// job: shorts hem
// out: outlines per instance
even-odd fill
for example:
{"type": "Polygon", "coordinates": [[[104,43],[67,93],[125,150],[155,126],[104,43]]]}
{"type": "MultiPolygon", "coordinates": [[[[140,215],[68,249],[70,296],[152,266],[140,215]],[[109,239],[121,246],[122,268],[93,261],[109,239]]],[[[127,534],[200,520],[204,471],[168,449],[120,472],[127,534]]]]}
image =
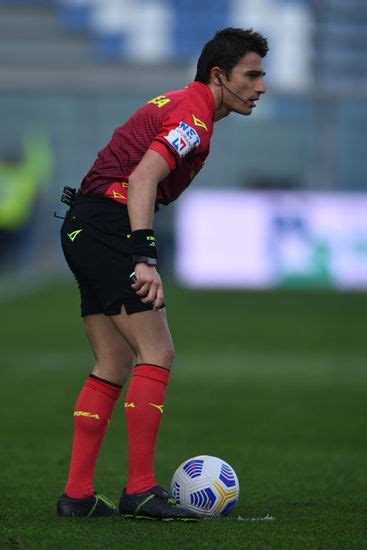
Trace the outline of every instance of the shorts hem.
{"type": "MultiPolygon", "coordinates": [[[[121,302],[120,306],[115,307],[112,309],[102,309],[89,311],[83,310],[81,312],[81,317],[85,317],[89,315],[103,314],[108,317],[118,315],[121,313],[122,306],[124,306],[126,311],[127,315],[133,315],[131,314],[147,311],[153,311],[153,304],[126,304],[123,302],[121,302]]],[[[162,309],[165,307],[164,305],[162,309]]]]}

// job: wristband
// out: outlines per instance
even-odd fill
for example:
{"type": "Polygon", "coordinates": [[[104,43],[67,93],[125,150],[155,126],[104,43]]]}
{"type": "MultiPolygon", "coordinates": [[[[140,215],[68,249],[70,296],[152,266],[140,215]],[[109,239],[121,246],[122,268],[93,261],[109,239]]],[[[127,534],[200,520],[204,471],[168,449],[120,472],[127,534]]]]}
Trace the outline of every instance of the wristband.
{"type": "Polygon", "coordinates": [[[132,255],[137,256],[143,256],[153,258],[157,258],[157,253],[154,232],[152,229],[139,229],[131,233],[130,240],[130,244],[131,246],[130,251],[132,255]]]}
{"type": "Polygon", "coordinates": [[[157,266],[158,264],[157,258],[155,258],[144,256],[136,255],[132,255],[133,264],[135,265],[138,263],[145,263],[150,266],[157,266]]]}

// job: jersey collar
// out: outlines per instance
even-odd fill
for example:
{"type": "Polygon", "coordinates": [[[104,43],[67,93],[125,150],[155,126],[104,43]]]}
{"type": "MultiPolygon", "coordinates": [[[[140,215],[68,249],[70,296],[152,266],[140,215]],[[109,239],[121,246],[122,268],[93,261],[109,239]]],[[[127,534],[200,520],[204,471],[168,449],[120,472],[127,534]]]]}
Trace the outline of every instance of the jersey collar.
{"type": "Polygon", "coordinates": [[[215,113],[216,109],[216,105],[214,97],[210,89],[207,85],[200,82],[194,81],[196,82],[192,82],[187,86],[198,91],[201,96],[204,97],[209,104],[209,107],[212,113],[212,119],[214,122],[215,113]]]}

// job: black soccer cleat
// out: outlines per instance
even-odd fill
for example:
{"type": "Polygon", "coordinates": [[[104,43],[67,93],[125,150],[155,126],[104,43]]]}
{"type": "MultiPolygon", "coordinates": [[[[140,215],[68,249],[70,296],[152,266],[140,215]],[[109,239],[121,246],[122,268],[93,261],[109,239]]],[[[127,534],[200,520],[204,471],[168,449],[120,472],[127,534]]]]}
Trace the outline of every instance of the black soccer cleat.
{"type": "Polygon", "coordinates": [[[117,516],[118,512],[117,508],[113,502],[112,502],[104,496],[96,493],[90,497],[78,499],[70,497],[64,493],[62,493],[59,498],[57,504],[57,515],[64,517],[100,517],[117,516]]]}
{"type": "Polygon", "coordinates": [[[124,490],[121,496],[119,506],[119,512],[123,517],[133,519],[144,519],[168,521],[177,521],[190,522],[197,521],[201,518],[197,513],[177,504],[168,491],[159,486],[156,486],[144,493],[130,495],[124,490]]]}

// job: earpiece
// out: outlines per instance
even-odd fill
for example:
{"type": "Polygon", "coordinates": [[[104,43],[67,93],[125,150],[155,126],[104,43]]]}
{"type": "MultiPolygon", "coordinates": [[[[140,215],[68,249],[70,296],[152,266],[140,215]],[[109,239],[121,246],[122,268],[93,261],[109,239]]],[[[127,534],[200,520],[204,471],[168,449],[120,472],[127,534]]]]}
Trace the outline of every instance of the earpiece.
{"type": "Polygon", "coordinates": [[[220,73],[215,73],[215,77],[220,83],[221,87],[225,88],[227,91],[242,102],[245,103],[247,103],[247,101],[240,96],[234,92],[222,81],[220,73]]]}

